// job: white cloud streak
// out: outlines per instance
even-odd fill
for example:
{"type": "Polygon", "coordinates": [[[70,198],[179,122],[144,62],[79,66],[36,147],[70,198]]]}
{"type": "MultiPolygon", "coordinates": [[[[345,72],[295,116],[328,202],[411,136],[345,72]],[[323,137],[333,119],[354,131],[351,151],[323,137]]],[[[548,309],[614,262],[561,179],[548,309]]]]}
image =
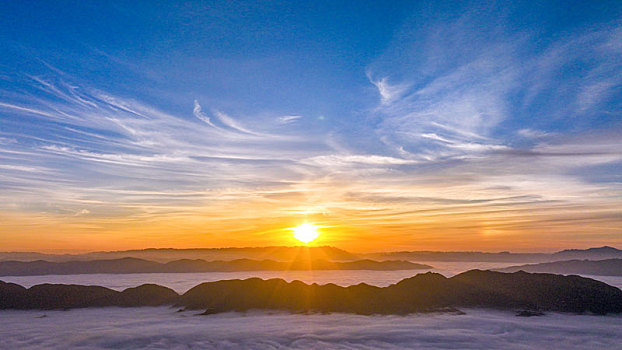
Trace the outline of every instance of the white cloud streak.
{"type": "Polygon", "coordinates": [[[193,112],[194,116],[200,120],[204,121],[204,122],[213,127],[215,127],[215,126],[211,121],[209,117],[202,113],[202,108],[198,101],[194,99],[194,105],[193,112]]]}
{"type": "Polygon", "coordinates": [[[302,118],[302,116],[296,115],[288,115],[286,116],[282,116],[278,118],[279,122],[286,124],[294,122],[302,118]]]}
{"type": "Polygon", "coordinates": [[[387,77],[384,77],[378,80],[373,80],[368,74],[368,77],[373,85],[376,87],[381,98],[381,103],[384,105],[390,104],[390,103],[399,98],[407,91],[410,86],[409,84],[390,84],[387,77]]]}

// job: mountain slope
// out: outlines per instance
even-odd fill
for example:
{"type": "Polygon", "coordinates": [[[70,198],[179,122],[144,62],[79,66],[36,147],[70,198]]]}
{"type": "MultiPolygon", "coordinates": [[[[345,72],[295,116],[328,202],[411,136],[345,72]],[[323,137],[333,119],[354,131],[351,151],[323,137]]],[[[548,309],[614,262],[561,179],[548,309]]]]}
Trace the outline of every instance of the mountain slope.
{"type": "Polygon", "coordinates": [[[622,259],[606,259],[604,260],[569,260],[535,264],[530,264],[506,267],[508,268],[497,269],[497,271],[506,272],[512,272],[521,271],[536,273],[574,274],[585,275],[608,276],[622,276],[622,259]]]}
{"type": "Polygon", "coordinates": [[[564,260],[579,259],[598,260],[620,258],[618,259],[622,259],[622,250],[617,249],[613,247],[607,246],[602,247],[583,249],[573,249],[565,250],[552,254],[551,259],[554,261],[564,260]]]}
{"type": "Polygon", "coordinates": [[[15,284],[0,282],[0,309],[59,309],[89,307],[175,305],[191,309],[204,309],[206,314],[233,311],[243,311],[255,309],[281,310],[295,312],[339,312],[365,314],[403,314],[452,309],[458,307],[478,307],[516,310],[521,309],[566,312],[590,312],[598,314],[622,313],[622,291],[607,284],[583,277],[546,274],[532,274],[523,272],[507,273],[488,271],[472,270],[450,278],[434,273],[420,274],[383,288],[362,284],[346,287],[329,284],[324,285],[306,284],[299,281],[287,282],[281,279],[262,280],[257,278],[201,283],[180,296],[168,288],[155,285],[145,285],[118,292],[104,287],[92,286],[47,284],[37,285],[27,289],[15,284]]]}
{"type": "Polygon", "coordinates": [[[279,309],[293,311],[341,312],[365,314],[404,314],[460,307],[474,307],[508,309],[530,309],[546,311],[607,313],[611,312],[622,313],[622,290],[603,283],[583,277],[545,274],[531,274],[520,272],[510,274],[490,271],[472,270],[450,278],[434,273],[420,274],[390,286],[382,288],[361,284],[355,286],[343,287],[332,284],[320,286],[315,284],[309,285],[297,281],[289,283],[279,279],[264,280],[258,279],[234,280],[203,283],[191,289],[179,298],[178,305],[193,309],[206,309],[210,312],[243,311],[253,309],[279,309]]]}

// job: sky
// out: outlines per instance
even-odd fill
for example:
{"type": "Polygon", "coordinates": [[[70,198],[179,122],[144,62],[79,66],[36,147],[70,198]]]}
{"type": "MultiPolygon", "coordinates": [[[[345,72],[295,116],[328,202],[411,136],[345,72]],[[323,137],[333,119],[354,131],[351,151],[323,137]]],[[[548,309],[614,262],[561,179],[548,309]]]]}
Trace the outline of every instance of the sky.
{"type": "Polygon", "coordinates": [[[11,1],[0,5],[0,250],[105,250],[156,247],[204,247],[294,245],[290,228],[307,222],[322,227],[316,245],[330,245],[353,251],[422,250],[543,251],[606,245],[622,246],[622,4],[618,1],[521,1],[511,2],[329,1],[297,2],[11,1]]]}

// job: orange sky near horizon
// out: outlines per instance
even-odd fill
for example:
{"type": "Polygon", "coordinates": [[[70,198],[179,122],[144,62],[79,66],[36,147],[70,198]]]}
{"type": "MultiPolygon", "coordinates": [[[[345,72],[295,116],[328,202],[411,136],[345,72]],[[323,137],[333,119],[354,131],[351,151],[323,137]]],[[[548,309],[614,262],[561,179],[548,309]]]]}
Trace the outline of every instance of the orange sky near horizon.
{"type": "Polygon", "coordinates": [[[622,205],[615,193],[607,192],[594,185],[558,178],[518,177],[512,174],[505,177],[480,175],[476,181],[452,180],[452,175],[430,174],[410,178],[396,175],[383,164],[369,174],[367,169],[360,171],[347,164],[330,166],[332,174],[321,179],[312,178],[285,186],[261,188],[225,188],[194,192],[153,192],[156,202],[121,190],[77,188],[57,192],[49,190],[36,198],[37,207],[31,208],[27,202],[18,202],[9,210],[0,210],[0,246],[2,251],[85,250],[117,250],[167,247],[178,248],[213,247],[279,246],[299,244],[287,229],[307,222],[323,226],[320,237],[312,244],[334,246],[354,252],[401,250],[482,251],[546,251],[607,245],[622,246],[622,238],[620,234],[622,205]],[[167,201],[167,197],[183,197],[190,195],[193,200],[167,201]],[[561,186],[552,186],[554,180],[561,186]]]}
{"type": "Polygon", "coordinates": [[[597,218],[616,214],[616,208],[607,207],[548,204],[532,209],[533,203],[507,201],[491,204],[421,205],[394,205],[355,202],[347,203],[326,200],[327,205],[294,206],[289,203],[283,209],[281,201],[272,201],[272,207],[263,199],[244,207],[233,203],[203,208],[186,208],[157,213],[144,209],[140,214],[118,217],[86,215],[64,215],[52,213],[40,213],[0,212],[0,245],[3,251],[52,251],[59,252],[167,248],[278,246],[300,245],[289,228],[305,223],[321,224],[320,237],[309,244],[314,246],[329,245],[356,252],[408,250],[537,252],[608,245],[622,246],[617,223],[597,218]]]}

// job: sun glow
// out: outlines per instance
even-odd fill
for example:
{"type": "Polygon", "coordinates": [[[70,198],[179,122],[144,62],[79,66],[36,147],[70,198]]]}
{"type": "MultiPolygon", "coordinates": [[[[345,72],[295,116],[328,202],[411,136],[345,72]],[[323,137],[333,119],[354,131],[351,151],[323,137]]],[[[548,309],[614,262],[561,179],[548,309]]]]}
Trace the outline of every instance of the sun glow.
{"type": "Polygon", "coordinates": [[[317,229],[321,227],[316,225],[306,223],[290,229],[294,232],[293,237],[303,243],[309,243],[316,239],[319,235],[317,229]]]}

